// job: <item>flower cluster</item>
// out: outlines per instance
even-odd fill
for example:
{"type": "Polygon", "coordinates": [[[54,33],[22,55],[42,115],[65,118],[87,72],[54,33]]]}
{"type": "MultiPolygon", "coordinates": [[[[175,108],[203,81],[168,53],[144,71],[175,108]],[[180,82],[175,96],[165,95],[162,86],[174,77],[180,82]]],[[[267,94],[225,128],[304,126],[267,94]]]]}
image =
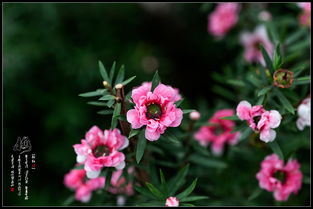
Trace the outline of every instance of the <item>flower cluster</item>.
{"type": "Polygon", "coordinates": [[[302,174],[300,170],[300,165],[297,160],[289,160],[285,166],[283,161],[279,159],[279,157],[275,154],[267,156],[261,164],[261,170],[257,173],[256,177],[259,181],[259,186],[264,189],[270,192],[274,192],[274,198],[278,201],[286,201],[291,193],[297,194],[297,192],[301,189],[302,181],[302,174]]]}
{"type": "Polygon", "coordinates": [[[77,163],[84,163],[84,169],[86,170],[88,178],[94,178],[98,177],[103,167],[114,167],[117,169],[123,169],[125,166],[125,155],[119,151],[127,147],[129,143],[128,139],[120,133],[121,132],[117,129],[101,131],[97,126],[93,126],[86,134],[84,139],[81,140],[81,144],[77,144],[73,145],[75,151],[77,155],[77,163]]]}
{"type": "Polygon", "coordinates": [[[216,8],[213,13],[211,13],[208,17],[208,32],[215,36],[219,38],[222,38],[230,29],[234,27],[238,20],[239,4],[237,3],[220,3],[216,8]]]}
{"type": "Polygon", "coordinates": [[[179,200],[175,197],[168,197],[166,200],[165,206],[170,207],[175,207],[179,206],[179,200]]]}
{"type": "Polygon", "coordinates": [[[260,134],[260,140],[261,140],[267,143],[273,141],[276,137],[276,133],[273,129],[278,127],[280,125],[281,119],[282,118],[279,112],[275,110],[266,111],[263,107],[262,105],[258,105],[252,106],[249,102],[245,101],[241,101],[238,105],[236,111],[237,111],[237,115],[240,119],[241,120],[246,120],[248,124],[253,131],[261,133],[260,134]]]}
{"type": "Polygon", "coordinates": [[[75,199],[82,202],[89,202],[89,201],[91,197],[92,191],[103,188],[105,184],[105,179],[104,177],[100,177],[88,180],[87,181],[86,175],[86,171],[83,169],[74,169],[67,173],[64,177],[64,183],[67,187],[76,191],[75,194],[75,199]]]}
{"type": "Polygon", "coordinates": [[[227,144],[233,145],[236,144],[240,136],[240,132],[236,132],[232,133],[235,124],[233,121],[229,120],[221,119],[221,117],[225,117],[234,115],[234,111],[231,109],[223,109],[218,111],[217,111],[209,121],[208,120],[209,124],[208,126],[203,126],[194,134],[194,138],[199,141],[199,142],[202,146],[206,146],[210,143],[212,143],[211,149],[214,154],[218,155],[222,153],[224,145],[227,144]]]}
{"type": "MultiPolygon", "coordinates": [[[[133,189],[133,185],[131,181],[129,181],[126,185],[126,180],[124,176],[121,174],[123,174],[123,170],[118,170],[112,173],[111,181],[111,185],[108,189],[109,192],[113,194],[125,194],[129,196],[133,195],[134,193],[133,189]]],[[[127,171],[130,175],[131,174],[134,172],[134,168],[133,167],[129,167],[127,171]]]]}
{"type": "Polygon", "coordinates": [[[164,133],[167,127],[175,127],[179,126],[183,117],[183,113],[181,109],[176,107],[175,102],[181,99],[178,89],[173,88],[164,84],[160,84],[151,92],[152,82],[145,82],[140,86],[133,89],[132,94],[132,99],[135,105],[134,109],[129,110],[127,113],[127,120],[131,125],[133,129],[138,129],[146,125],[145,136],[147,140],[154,141],[159,139],[160,135],[164,133]]]}

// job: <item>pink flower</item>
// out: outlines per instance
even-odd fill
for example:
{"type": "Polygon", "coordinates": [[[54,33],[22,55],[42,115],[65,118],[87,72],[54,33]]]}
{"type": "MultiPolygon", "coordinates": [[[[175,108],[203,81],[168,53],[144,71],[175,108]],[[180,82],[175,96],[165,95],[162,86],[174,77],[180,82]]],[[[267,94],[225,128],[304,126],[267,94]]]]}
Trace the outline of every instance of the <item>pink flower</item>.
{"type": "Polygon", "coordinates": [[[309,96],[308,98],[304,99],[298,107],[297,110],[298,116],[298,120],[297,118],[296,124],[298,128],[298,129],[302,131],[305,127],[306,126],[310,126],[310,119],[311,113],[310,109],[311,105],[311,100],[309,96]]]}
{"type": "Polygon", "coordinates": [[[241,43],[244,47],[244,57],[246,61],[250,63],[255,62],[260,62],[264,67],[265,65],[265,61],[263,57],[262,53],[259,48],[259,46],[261,43],[271,58],[273,51],[273,45],[269,39],[266,30],[265,26],[261,25],[257,27],[253,33],[245,32],[241,33],[240,37],[240,41],[241,43]]]}
{"type": "Polygon", "coordinates": [[[274,198],[278,201],[286,201],[291,193],[297,194],[297,192],[301,189],[302,181],[302,174],[300,170],[300,165],[297,160],[289,160],[285,166],[284,165],[283,161],[279,159],[279,158],[275,153],[266,157],[261,164],[261,170],[257,173],[256,177],[259,181],[259,186],[264,189],[270,192],[274,192],[274,198]]]}
{"type": "Polygon", "coordinates": [[[220,119],[221,117],[225,117],[234,115],[234,111],[230,109],[223,109],[218,111],[217,111],[209,121],[209,126],[202,126],[199,131],[194,134],[195,139],[199,141],[199,143],[203,146],[207,146],[210,142],[212,143],[212,147],[211,148],[213,153],[217,155],[221,154],[223,150],[223,148],[226,143],[232,145],[236,144],[240,136],[240,132],[231,133],[235,125],[235,123],[234,122],[230,120],[220,119]]]}
{"type": "Polygon", "coordinates": [[[166,201],[165,206],[170,207],[175,207],[179,206],[179,200],[175,197],[168,197],[166,201]]]}
{"type": "MultiPolygon", "coordinates": [[[[126,180],[124,176],[122,176],[123,170],[119,170],[112,173],[111,182],[111,186],[107,190],[113,194],[125,194],[129,196],[133,195],[134,193],[133,189],[132,182],[129,181],[125,186],[126,180]]],[[[129,167],[128,172],[129,174],[133,173],[134,169],[133,167],[129,167]]]]}
{"type": "Polygon", "coordinates": [[[93,191],[104,187],[105,183],[105,179],[104,177],[100,177],[88,180],[86,180],[86,171],[83,169],[74,169],[69,172],[69,173],[65,175],[64,179],[64,183],[68,188],[76,190],[75,195],[75,199],[80,201],[83,202],[87,202],[90,200],[92,192],[93,191]]]}
{"type": "Polygon", "coordinates": [[[123,169],[125,165],[125,157],[123,153],[118,152],[128,146],[129,142],[127,138],[121,135],[120,131],[117,129],[101,131],[97,126],[93,126],[86,134],[85,139],[81,140],[81,144],[77,144],[73,145],[75,151],[77,155],[77,162],[85,164],[84,168],[87,172],[87,178],[95,178],[99,175],[102,168],[105,167],[114,167],[117,169],[123,169]]]}
{"type": "Polygon", "coordinates": [[[282,118],[279,112],[275,110],[267,111],[264,109],[262,105],[257,105],[252,107],[250,103],[246,101],[241,101],[238,105],[236,110],[238,118],[242,120],[246,120],[249,125],[253,131],[258,132],[260,132],[260,140],[264,141],[265,142],[269,142],[273,141],[276,137],[276,133],[273,129],[278,127],[280,125],[281,119],[282,118]]]}
{"type": "Polygon", "coordinates": [[[311,3],[309,2],[301,2],[303,3],[298,3],[298,5],[301,9],[302,7],[302,12],[299,17],[299,22],[301,25],[310,27],[311,21],[311,3]]]}
{"type": "Polygon", "coordinates": [[[200,119],[201,115],[198,111],[192,111],[194,112],[190,112],[189,116],[191,120],[196,120],[200,119]]]}
{"type": "Polygon", "coordinates": [[[208,17],[208,32],[217,37],[221,38],[237,23],[238,19],[239,4],[237,3],[220,3],[213,12],[208,17]]]}
{"type": "Polygon", "coordinates": [[[167,127],[176,127],[180,125],[183,115],[182,110],[176,107],[175,102],[181,99],[181,97],[177,91],[179,90],[163,84],[159,84],[151,93],[151,82],[145,82],[140,86],[132,90],[132,99],[135,104],[135,107],[127,112],[127,120],[131,125],[133,129],[137,129],[142,127],[146,125],[145,136],[147,140],[154,141],[159,139],[160,135],[164,133],[167,127]]]}

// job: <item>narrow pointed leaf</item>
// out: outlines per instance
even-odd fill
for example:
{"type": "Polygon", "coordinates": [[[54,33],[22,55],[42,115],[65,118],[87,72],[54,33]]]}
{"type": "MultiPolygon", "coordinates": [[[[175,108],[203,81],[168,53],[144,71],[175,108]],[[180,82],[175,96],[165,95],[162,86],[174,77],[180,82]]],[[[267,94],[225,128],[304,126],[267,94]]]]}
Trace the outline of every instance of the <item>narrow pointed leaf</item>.
{"type": "Polygon", "coordinates": [[[260,45],[261,51],[265,61],[267,67],[270,71],[271,75],[272,74],[274,73],[274,69],[272,61],[270,57],[267,52],[262,45],[260,45]]]}
{"type": "Polygon", "coordinates": [[[113,113],[113,110],[100,110],[102,111],[98,111],[97,113],[103,115],[108,115],[113,113]]]}
{"type": "Polygon", "coordinates": [[[268,144],[270,148],[271,148],[273,152],[277,154],[281,160],[284,160],[284,156],[280,147],[276,141],[274,141],[269,143],[268,144]]]}
{"type": "Polygon", "coordinates": [[[158,71],[156,71],[153,77],[152,82],[151,92],[153,92],[155,88],[159,85],[160,81],[160,78],[158,74],[158,71]]]}
{"type": "Polygon", "coordinates": [[[279,89],[275,88],[274,88],[276,96],[277,96],[281,103],[287,111],[288,111],[293,114],[294,114],[295,111],[294,108],[289,101],[283,94],[279,89]]]}
{"type": "Polygon", "coordinates": [[[99,67],[100,73],[104,81],[108,81],[106,82],[111,83],[110,79],[109,78],[108,74],[102,62],[101,61],[97,62],[99,63],[99,67]]]}
{"type": "Polygon", "coordinates": [[[130,133],[129,134],[128,138],[131,138],[139,134],[141,130],[139,129],[131,129],[130,133]]]}
{"type": "Polygon", "coordinates": [[[134,185],[133,184],[134,189],[141,194],[149,198],[154,199],[155,197],[149,192],[150,191],[145,188],[134,185]]]}
{"type": "Polygon", "coordinates": [[[79,96],[84,97],[90,97],[103,95],[107,90],[105,89],[98,89],[98,90],[90,92],[83,93],[79,94],[79,96]]]}
{"type": "Polygon", "coordinates": [[[153,185],[147,182],[146,181],[146,185],[150,191],[157,199],[161,200],[161,201],[165,199],[165,196],[153,185]]]}
{"type": "Polygon", "coordinates": [[[166,181],[163,173],[161,169],[160,168],[160,173],[161,187],[163,191],[163,193],[164,191],[166,195],[168,193],[168,189],[166,181]]]}
{"type": "Polygon", "coordinates": [[[272,86],[269,86],[265,87],[258,92],[257,95],[258,97],[266,94],[271,90],[272,86]]]}
{"type": "Polygon", "coordinates": [[[179,199],[181,199],[186,197],[194,190],[197,183],[197,179],[195,179],[189,187],[185,190],[179,194],[175,196],[179,199]]]}
{"type": "Polygon", "coordinates": [[[122,82],[121,84],[124,86],[126,85],[136,78],[136,76],[133,76],[128,79],[122,82]]]}
{"type": "Polygon", "coordinates": [[[113,79],[115,72],[116,66],[116,62],[114,61],[111,68],[110,73],[110,80],[113,81],[113,79]]]}
{"type": "Polygon", "coordinates": [[[100,98],[98,99],[101,100],[115,100],[115,96],[111,95],[106,95],[100,98]]]}
{"type": "Polygon", "coordinates": [[[183,185],[184,181],[189,169],[189,164],[187,165],[179,171],[177,175],[171,179],[168,183],[169,194],[170,196],[175,194],[176,191],[183,185]]]}
{"type": "Polygon", "coordinates": [[[144,137],[145,131],[144,133],[143,129],[139,135],[136,149],[136,161],[138,165],[144,153],[147,141],[148,140],[144,137]]]}
{"type": "Polygon", "coordinates": [[[250,201],[254,199],[259,196],[262,192],[262,189],[258,187],[257,187],[248,198],[248,201],[250,201]]]}
{"type": "Polygon", "coordinates": [[[207,196],[189,196],[191,197],[187,197],[180,199],[180,202],[190,202],[199,200],[208,199],[210,198],[207,196]]]}
{"type": "Polygon", "coordinates": [[[240,120],[237,115],[232,115],[234,116],[221,117],[218,119],[232,120],[239,121],[240,120]]]}
{"type": "Polygon", "coordinates": [[[184,100],[184,98],[182,98],[182,99],[176,102],[175,103],[176,107],[179,107],[182,103],[184,100]]]}
{"type": "Polygon", "coordinates": [[[112,118],[111,125],[111,129],[112,129],[116,128],[118,121],[118,117],[120,113],[121,109],[121,104],[119,103],[118,102],[115,106],[112,118]]]}
{"type": "Polygon", "coordinates": [[[93,101],[89,101],[91,102],[87,102],[87,104],[97,106],[107,106],[107,104],[103,102],[93,101]]]}
{"type": "Polygon", "coordinates": [[[115,85],[120,83],[124,80],[125,68],[123,64],[120,68],[115,81],[115,85]]]}
{"type": "Polygon", "coordinates": [[[193,109],[185,109],[184,111],[183,109],[183,114],[191,113],[192,112],[197,111],[193,109]]]}

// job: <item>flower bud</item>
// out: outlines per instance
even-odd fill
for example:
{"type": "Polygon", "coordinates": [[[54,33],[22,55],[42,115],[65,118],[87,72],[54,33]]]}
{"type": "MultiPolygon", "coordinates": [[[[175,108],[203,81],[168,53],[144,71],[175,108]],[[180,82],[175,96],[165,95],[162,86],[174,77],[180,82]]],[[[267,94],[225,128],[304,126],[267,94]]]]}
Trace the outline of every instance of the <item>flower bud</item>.
{"type": "Polygon", "coordinates": [[[274,80],[274,85],[281,88],[289,88],[292,84],[294,80],[294,73],[288,70],[284,69],[280,69],[276,71],[275,72],[273,76],[274,80]]]}
{"type": "Polygon", "coordinates": [[[194,112],[190,112],[189,116],[191,120],[198,120],[201,116],[201,114],[197,111],[192,111],[194,112]]]}

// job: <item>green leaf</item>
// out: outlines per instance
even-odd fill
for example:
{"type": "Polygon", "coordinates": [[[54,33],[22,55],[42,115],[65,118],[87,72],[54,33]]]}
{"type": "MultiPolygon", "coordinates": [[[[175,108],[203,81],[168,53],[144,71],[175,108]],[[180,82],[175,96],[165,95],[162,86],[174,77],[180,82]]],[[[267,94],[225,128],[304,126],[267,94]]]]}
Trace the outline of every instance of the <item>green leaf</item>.
{"type": "Polygon", "coordinates": [[[111,68],[110,73],[110,80],[113,81],[113,79],[115,72],[116,66],[116,62],[114,61],[111,68]]]}
{"type": "Polygon", "coordinates": [[[136,148],[136,161],[138,165],[144,153],[147,141],[145,137],[144,136],[145,131],[144,133],[143,129],[139,135],[136,148]]]}
{"type": "Polygon", "coordinates": [[[296,41],[303,35],[307,32],[307,28],[301,28],[297,30],[295,30],[297,31],[293,33],[285,40],[285,44],[288,45],[292,44],[295,40],[296,41]]]}
{"type": "Polygon", "coordinates": [[[136,76],[133,76],[128,79],[122,82],[121,84],[124,86],[126,85],[136,78],[136,76]]]}
{"type": "Polygon", "coordinates": [[[264,95],[260,96],[260,97],[256,103],[256,105],[262,105],[265,99],[265,96],[267,95],[264,95]]]}
{"type": "Polygon", "coordinates": [[[100,110],[102,111],[98,111],[97,113],[103,115],[108,115],[113,113],[113,110],[100,110]]]}
{"type": "Polygon", "coordinates": [[[189,164],[186,165],[186,166],[181,169],[175,177],[174,177],[168,182],[169,196],[173,195],[180,187],[184,182],[184,180],[188,172],[189,168],[189,164]]]}
{"type": "Polygon", "coordinates": [[[259,97],[266,94],[271,90],[272,86],[269,86],[265,87],[258,92],[257,95],[259,97]]]}
{"type": "Polygon", "coordinates": [[[141,130],[139,129],[131,129],[131,130],[128,137],[129,139],[139,134],[141,130]]]}
{"type": "Polygon", "coordinates": [[[105,176],[105,181],[106,179],[105,184],[105,189],[108,189],[110,185],[112,176],[112,170],[108,170],[108,171],[105,176]]]}
{"type": "Polygon", "coordinates": [[[158,199],[162,201],[163,200],[166,198],[163,194],[164,193],[162,193],[153,185],[147,182],[146,181],[146,185],[153,195],[158,199]]]}
{"type": "Polygon", "coordinates": [[[175,103],[176,107],[179,107],[182,103],[184,100],[184,98],[182,98],[182,99],[176,102],[175,103]]]}
{"type": "Polygon", "coordinates": [[[115,100],[110,100],[107,102],[107,106],[111,108],[115,102],[115,100]]]}
{"type": "Polygon", "coordinates": [[[182,203],[181,206],[189,206],[193,207],[196,206],[190,203],[182,203]]]}
{"type": "Polygon", "coordinates": [[[117,78],[116,78],[114,86],[120,83],[124,80],[125,69],[124,65],[122,65],[119,70],[118,75],[117,73],[117,78]]]}
{"type": "Polygon", "coordinates": [[[243,82],[240,80],[238,80],[230,79],[226,81],[226,83],[237,86],[242,87],[246,86],[245,85],[244,82],[243,82]]]}
{"type": "Polygon", "coordinates": [[[135,185],[133,185],[134,189],[141,194],[149,198],[154,199],[155,197],[149,192],[150,191],[146,189],[135,185]]]}
{"type": "Polygon", "coordinates": [[[304,76],[306,77],[302,77],[295,79],[295,80],[293,84],[294,85],[300,85],[307,84],[311,83],[310,78],[310,76],[304,76]]]}
{"type": "Polygon", "coordinates": [[[90,92],[83,93],[79,94],[79,96],[84,97],[90,97],[103,95],[107,90],[105,89],[98,89],[98,90],[90,92]]]}
{"type": "Polygon", "coordinates": [[[106,70],[102,62],[99,60],[98,63],[99,63],[99,67],[100,73],[104,81],[107,81],[108,83],[112,83],[111,82],[108,75],[106,70]]]}
{"type": "Polygon", "coordinates": [[[284,156],[280,147],[276,141],[274,141],[269,143],[268,144],[270,148],[271,148],[273,152],[277,154],[281,160],[284,160],[284,156]]]}
{"type": "Polygon", "coordinates": [[[111,95],[106,95],[100,98],[98,99],[101,100],[115,100],[115,96],[111,95]]]}
{"type": "Polygon", "coordinates": [[[184,111],[183,109],[183,114],[185,114],[196,111],[197,110],[191,109],[185,109],[184,111]]]}
{"type": "Polygon", "coordinates": [[[181,199],[186,197],[194,190],[197,183],[197,177],[188,188],[179,194],[175,196],[179,199],[181,199]]]}
{"type": "Polygon", "coordinates": [[[155,88],[159,85],[160,81],[160,78],[158,74],[158,71],[156,71],[153,77],[152,82],[151,92],[153,92],[155,88]]]}
{"type": "Polygon", "coordinates": [[[158,171],[160,172],[161,186],[162,189],[165,193],[166,195],[168,192],[168,190],[166,181],[163,173],[161,169],[158,171]]]}
{"type": "Polygon", "coordinates": [[[75,200],[75,195],[74,194],[70,196],[63,202],[63,206],[67,206],[74,202],[75,200]]]}
{"type": "Polygon", "coordinates": [[[287,111],[288,111],[293,114],[294,114],[295,111],[293,107],[289,101],[283,94],[279,89],[275,88],[274,88],[276,96],[277,96],[281,103],[287,111]]]}
{"type": "Polygon", "coordinates": [[[93,101],[88,102],[86,103],[90,105],[101,106],[107,106],[107,104],[103,102],[93,101]]]}
{"type": "Polygon", "coordinates": [[[281,67],[282,63],[282,58],[280,52],[280,45],[279,42],[276,46],[276,48],[274,52],[274,70],[277,70],[281,67]]]}
{"type": "Polygon", "coordinates": [[[254,199],[259,196],[262,192],[263,190],[258,187],[251,193],[252,194],[248,197],[248,201],[250,201],[254,199]]]}
{"type": "Polygon", "coordinates": [[[219,160],[211,159],[207,157],[203,157],[203,156],[196,154],[194,154],[189,157],[190,162],[206,167],[211,168],[218,168],[223,169],[227,167],[227,164],[224,162],[219,160]]]}
{"type": "Polygon", "coordinates": [[[252,130],[249,126],[247,127],[242,131],[241,130],[241,135],[239,139],[239,141],[241,141],[248,138],[248,135],[249,137],[252,132],[252,130]]]}
{"type": "Polygon", "coordinates": [[[111,129],[117,128],[116,127],[118,123],[118,117],[120,113],[121,109],[121,103],[117,103],[114,108],[114,110],[111,122],[111,129]]]}
{"type": "Polygon", "coordinates": [[[240,120],[237,115],[232,115],[234,116],[221,117],[218,119],[232,120],[239,121],[240,120]]]}
{"type": "Polygon", "coordinates": [[[207,196],[189,196],[191,197],[187,197],[180,199],[180,202],[190,202],[199,200],[208,199],[210,198],[207,196]]]}
{"type": "Polygon", "coordinates": [[[81,170],[79,169],[84,169],[84,165],[77,165],[79,166],[75,166],[74,169],[81,170]]]}
{"type": "Polygon", "coordinates": [[[271,74],[275,73],[274,72],[274,69],[272,61],[270,58],[270,57],[267,52],[262,45],[260,45],[261,51],[263,56],[266,63],[267,68],[269,69],[271,74]]]}

